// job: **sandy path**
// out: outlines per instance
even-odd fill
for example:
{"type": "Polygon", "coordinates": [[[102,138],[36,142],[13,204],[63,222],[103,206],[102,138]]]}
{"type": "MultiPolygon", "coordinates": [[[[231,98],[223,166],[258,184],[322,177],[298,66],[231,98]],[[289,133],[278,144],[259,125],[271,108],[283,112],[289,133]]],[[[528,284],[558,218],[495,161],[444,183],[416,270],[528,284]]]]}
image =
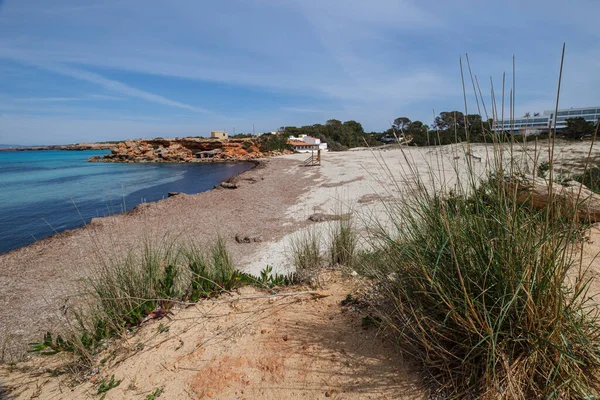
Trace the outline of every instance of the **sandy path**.
{"type": "Polygon", "coordinates": [[[180,195],[150,204],[141,210],[129,214],[106,217],[83,228],[70,231],[43,240],[0,256],[0,352],[0,359],[8,360],[22,354],[27,342],[40,339],[43,333],[52,328],[57,319],[57,314],[64,301],[97,258],[97,251],[106,254],[125,254],[128,248],[140,245],[145,239],[173,235],[203,243],[213,241],[219,234],[225,239],[238,265],[243,265],[244,260],[259,249],[259,244],[239,244],[234,239],[236,234],[259,235],[265,240],[275,240],[297,228],[294,220],[286,217],[286,211],[293,206],[318,176],[319,170],[302,168],[296,160],[270,159],[260,166],[237,177],[238,189],[219,189],[195,195],[180,195]]]}
{"type": "MultiPolygon", "coordinates": [[[[261,399],[268,400],[291,399],[424,399],[428,396],[422,388],[415,368],[404,360],[394,343],[379,336],[377,328],[364,326],[361,319],[364,315],[340,304],[347,294],[355,291],[358,282],[333,273],[322,276],[323,288],[318,293],[324,297],[307,295],[243,300],[244,297],[269,294],[248,287],[233,297],[222,296],[219,300],[229,302],[220,304],[205,302],[184,310],[177,310],[172,320],[150,321],[137,333],[99,356],[109,361],[100,367],[100,374],[73,388],[68,388],[68,376],[54,377],[40,371],[40,366],[49,367],[48,358],[40,358],[14,368],[0,368],[0,379],[15,399],[61,399],[68,400],[97,398],[98,383],[113,376],[122,383],[107,392],[106,399],[142,399],[158,388],[164,389],[160,399],[261,399]]],[[[306,288],[294,287],[284,291],[301,291],[306,288]]]]}

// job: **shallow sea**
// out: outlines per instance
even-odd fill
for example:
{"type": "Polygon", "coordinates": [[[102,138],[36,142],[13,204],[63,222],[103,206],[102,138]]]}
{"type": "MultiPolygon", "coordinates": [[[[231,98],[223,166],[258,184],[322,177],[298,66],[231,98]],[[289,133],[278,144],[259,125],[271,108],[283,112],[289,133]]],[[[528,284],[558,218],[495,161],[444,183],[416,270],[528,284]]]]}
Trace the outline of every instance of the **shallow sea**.
{"type": "Polygon", "coordinates": [[[93,155],[105,155],[108,151],[0,151],[0,254],[56,233],[81,226],[95,217],[107,216],[126,211],[143,202],[156,201],[167,197],[169,190],[192,194],[212,189],[215,185],[252,167],[251,163],[200,163],[188,164],[146,163],[142,164],[90,163],[86,160],[93,155]]]}

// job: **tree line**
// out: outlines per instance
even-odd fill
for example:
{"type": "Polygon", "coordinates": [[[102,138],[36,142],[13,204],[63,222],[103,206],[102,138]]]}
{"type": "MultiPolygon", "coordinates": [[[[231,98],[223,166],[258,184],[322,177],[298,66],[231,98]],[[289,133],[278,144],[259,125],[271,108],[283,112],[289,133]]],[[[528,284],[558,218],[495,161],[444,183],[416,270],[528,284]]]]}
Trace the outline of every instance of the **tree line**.
{"type": "MultiPolygon", "coordinates": [[[[478,114],[465,114],[459,111],[445,111],[438,114],[430,126],[418,120],[413,121],[406,117],[395,118],[389,129],[382,132],[366,132],[359,122],[352,120],[343,122],[336,119],[331,119],[322,124],[315,124],[298,127],[292,126],[281,127],[278,135],[263,134],[258,138],[263,150],[282,150],[290,148],[286,140],[291,136],[308,135],[319,139],[328,144],[328,148],[333,151],[341,151],[356,147],[382,145],[386,142],[394,141],[399,137],[405,138],[410,145],[422,146],[433,145],[442,145],[467,141],[475,143],[480,142],[489,142],[500,139],[506,139],[510,133],[506,132],[494,133],[494,123],[492,119],[485,120],[478,114]]],[[[566,139],[577,139],[594,134],[596,125],[580,117],[566,119],[566,128],[557,134],[566,139]]],[[[516,134],[512,136],[518,141],[522,140],[522,135],[516,134]]],[[[233,137],[251,137],[251,134],[240,134],[233,137]]],[[[547,137],[548,132],[541,132],[537,137],[547,137]]]]}

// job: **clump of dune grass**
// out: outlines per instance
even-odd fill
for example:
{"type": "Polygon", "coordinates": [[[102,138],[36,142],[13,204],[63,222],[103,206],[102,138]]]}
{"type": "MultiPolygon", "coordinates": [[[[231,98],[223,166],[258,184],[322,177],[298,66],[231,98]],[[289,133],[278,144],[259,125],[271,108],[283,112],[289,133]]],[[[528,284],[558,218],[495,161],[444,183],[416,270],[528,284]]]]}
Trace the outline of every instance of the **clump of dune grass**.
{"type": "Polygon", "coordinates": [[[102,259],[93,267],[89,276],[83,283],[84,300],[81,305],[71,312],[69,321],[70,331],[68,341],[73,349],[91,359],[91,355],[105,339],[120,335],[121,333],[138,325],[152,312],[158,308],[168,309],[171,305],[170,300],[181,297],[187,285],[182,274],[183,260],[180,249],[173,240],[164,240],[158,243],[147,241],[139,251],[129,251],[125,256],[102,259]]]}
{"type": "Polygon", "coordinates": [[[101,348],[106,339],[116,337],[129,330],[133,329],[153,313],[166,314],[175,304],[192,302],[230,290],[243,284],[251,284],[255,281],[249,276],[236,270],[229,252],[223,240],[219,237],[211,244],[202,247],[192,243],[182,245],[176,241],[163,238],[157,242],[147,241],[141,249],[129,251],[125,256],[101,257],[83,284],[83,299],[77,306],[70,309],[66,318],[67,326],[62,335],[46,334],[42,342],[30,344],[32,351],[43,354],[51,354],[62,351],[73,351],[85,362],[91,362],[97,349],[101,348]]]}
{"type": "MultiPolygon", "coordinates": [[[[576,217],[577,209],[560,210],[550,194],[546,208],[534,209],[529,201],[520,201],[515,188],[506,182],[521,176],[523,170],[512,152],[514,142],[511,137],[489,132],[493,154],[482,181],[470,160],[465,167],[466,171],[450,188],[442,171],[417,171],[416,177],[408,176],[417,189],[412,198],[405,198],[387,209],[388,216],[396,224],[393,232],[382,230],[372,244],[375,252],[362,258],[370,276],[375,276],[388,304],[379,309],[386,324],[396,335],[401,346],[417,361],[434,390],[445,398],[498,399],[595,399],[600,397],[600,318],[598,305],[589,292],[593,277],[579,255],[583,245],[576,217]],[[427,185],[420,177],[427,174],[439,177],[427,185]]],[[[549,151],[547,164],[540,164],[542,172],[548,172],[549,185],[553,184],[554,133],[549,135],[549,151]]],[[[471,150],[466,142],[466,153],[471,150]]]]}
{"type": "Polygon", "coordinates": [[[188,267],[188,280],[189,282],[186,294],[186,298],[190,301],[196,301],[201,298],[210,297],[220,293],[224,291],[228,291],[239,285],[243,278],[242,274],[236,270],[229,252],[222,238],[218,238],[208,250],[202,249],[193,244],[187,245],[189,246],[182,251],[188,267]]]}
{"type": "Polygon", "coordinates": [[[332,223],[329,230],[328,244],[329,248],[329,262],[330,266],[340,266],[351,267],[354,265],[357,253],[358,237],[352,218],[342,218],[332,223]]]}
{"type": "Polygon", "coordinates": [[[396,235],[383,236],[386,252],[380,278],[393,305],[393,311],[387,315],[389,324],[401,335],[404,346],[422,365],[428,377],[451,398],[591,398],[598,393],[597,371],[600,366],[600,328],[596,306],[587,295],[591,278],[576,268],[571,232],[562,224],[555,225],[546,219],[546,210],[536,211],[512,201],[511,195],[491,182],[470,196],[457,196],[450,200],[440,195],[421,194],[411,205],[403,204],[397,210],[402,222],[396,235]]]}
{"type": "Polygon", "coordinates": [[[600,322],[597,303],[592,300],[589,290],[593,278],[579,256],[582,229],[576,222],[577,209],[558,210],[555,202],[549,201],[545,208],[535,209],[526,201],[516,201],[519,197],[508,181],[521,175],[519,166],[510,161],[503,164],[507,148],[498,143],[494,146],[495,160],[481,181],[471,165],[466,165],[466,174],[450,190],[445,184],[429,186],[416,177],[414,197],[400,201],[388,210],[388,217],[395,222],[395,232],[381,231],[373,245],[376,250],[369,256],[363,256],[369,276],[375,276],[388,301],[388,308],[380,310],[389,328],[396,333],[402,346],[422,367],[425,376],[435,389],[448,398],[519,399],[548,398],[597,398],[600,394],[600,322]]]}
{"type": "Polygon", "coordinates": [[[100,256],[88,279],[84,281],[82,292],[83,300],[75,307],[70,308],[65,318],[66,326],[59,335],[48,332],[40,342],[30,344],[31,352],[47,355],[65,351],[76,353],[78,364],[84,368],[92,364],[96,353],[111,339],[133,330],[148,318],[161,318],[169,314],[171,308],[178,304],[189,304],[230,291],[244,285],[253,285],[268,289],[293,283],[293,276],[274,274],[269,266],[257,277],[238,271],[223,239],[218,237],[213,243],[201,245],[191,242],[182,244],[178,241],[164,238],[157,242],[147,241],[141,249],[131,250],[121,257],[100,256]]]}
{"type": "Polygon", "coordinates": [[[308,279],[313,276],[314,272],[322,266],[324,260],[324,256],[322,252],[322,234],[314,227],[299,232],[292,237],[289,243],[289,258],[295,270],[295,278],[300,281],[308,279]]]}

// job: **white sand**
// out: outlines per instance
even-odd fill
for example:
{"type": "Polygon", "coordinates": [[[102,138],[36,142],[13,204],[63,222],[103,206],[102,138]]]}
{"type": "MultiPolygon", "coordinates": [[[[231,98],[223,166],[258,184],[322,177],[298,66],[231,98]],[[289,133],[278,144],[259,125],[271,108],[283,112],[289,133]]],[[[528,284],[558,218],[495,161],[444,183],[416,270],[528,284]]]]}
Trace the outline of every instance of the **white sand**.
{"type": "MultiPolygon", "coordinates": [[[[297,203],[287,209],[286,215],[290,220],[305,221],[313,213],[339,214],[352,212],[359,231],[379,223],[390,223],[386,208],[389,199],[399,200],[415,191],[413,178],[417,173],[424,184],[433,186],[437,190],[449,190],[457,183],[457,179],[466,179],[469,162],[476,176],[483,177],[487,168],[493,164],[494,145],[474,144],[467,148],[466,143],[435,147],[415,147],[363,149],[345,152],[323,152],[321,166],[305,167],[298,173],[315,178],[315,186],[301,195],[297,203]]],[[[316,229],[326,236],[330,222],[311,223],[311,224],[278,240],[260,244],[259,250],[244,260],[244,270],[256,275],[268,265],[273,267],[274,272],[285,273],[293,270],[288,255],[291,239],[302,234],[301,229],[316,229]]],[[[568,174],[578,169],[590,150],[591,142],[568,142],[558,141],[554,152],[555,174],[568,174]]],[[[533,167],[535,158],[540,162],[548,159],[547,141],[532,142],[515,145],[512,152],[514,158],[528,173],[533,167]]],[[[307,158],[307,154],[296,154],[281,157],[300,162],[307,158]]],[[[600,145],[596,144],[591,152],[592,160],[600,157],[600,145]]],[[[505,162],[511,153],[509,145],[504,145],[505,162]]]]}

